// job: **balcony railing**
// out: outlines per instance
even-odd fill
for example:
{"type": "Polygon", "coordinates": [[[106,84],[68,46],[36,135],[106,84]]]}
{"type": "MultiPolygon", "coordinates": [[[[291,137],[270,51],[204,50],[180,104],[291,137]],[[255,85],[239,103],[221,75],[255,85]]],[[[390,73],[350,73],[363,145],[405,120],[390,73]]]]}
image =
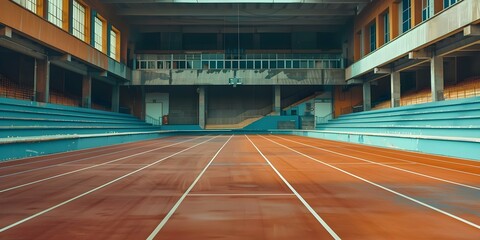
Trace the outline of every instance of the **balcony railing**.
{"type": "Polygon", "coordinates": [[[335,69],[344,68],[344,64],[340,54],[239,54],[169,54],[165,55],[149,54],[142,54],[137,56],[134,69],[141,70],[172,69],[262,69],[335,69]]]}

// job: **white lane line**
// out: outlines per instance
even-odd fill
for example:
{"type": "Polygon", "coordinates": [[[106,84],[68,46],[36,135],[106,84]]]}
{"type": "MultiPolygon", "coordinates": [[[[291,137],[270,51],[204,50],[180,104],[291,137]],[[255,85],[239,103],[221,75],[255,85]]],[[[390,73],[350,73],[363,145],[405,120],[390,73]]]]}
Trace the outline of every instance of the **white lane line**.
{"type": "Polygon", "coordinates": [[[147,238],[147,240],[151,240],[155,238],[158,233],[164,226],[175,212],[180,205],[193,188],[208,168],[221,151],[233,137],[233,135],[231,135],[225,143],[220,147],[212,158],[192,183],[180,198],[171,209],[164,218],[147,238]]]}
{"type": "Polygon", "coordinates": [[[96,158],[115,154],[133,150],[159,144],[160,143],[152,143],[150,144],[149,144],[132,148],[127,148],[123,150],[96,155],[89,157],[65,162],[46,166],[36,168],[17,172],[3,175],[0,176],[0,178],[3,178],[22,174],[41,170],[60,166],[63,166],[70,163],[82,162],[87,160],[96,158]]]}
{"type": "MultiPolygon", "coordinates": [[[[447,163],[457,165],[467,166],[475,168],[480,168],[480,166],[478,165],[465,164],[465,163],[454,162],[446,160],[434,159],[427,157],[421,155],[420,153],[410,152],[403,150],[407,153],[403,153],[398,151],[402,149],[391,149],[395,151],[385,150],[379,147],[371,146],[372,147],[381,152],[387,153],[391,154],[392,153],[404,156],[416,158],[420,158],[428,160],[447,163]]],[[[472,162],[477,162],[476,160],[462,159],[464,161],[472,162]]],[[[351,143],[356,147],[360,147],[365,146],[360,144],[355,144],[351,143]]],[[[332,141],[338,143],[345,145],[348,143],[336,141],[332,141]]],[[[447,158],[449,157],[443,156],[439,156],[443,158],[447,158]]],[[[459,159],[451,158],[453,160],[457,160],[459,159]]]]}
{"type": "MultiPolygon", "coordinates": [[[[82,151],[78,153],[73,153],[76,151],[70,151],[68,155],[59,156],[52,158],[48,158],[43,160],[39,160],[30,162],[0,167],[0,170],[32,164],[39,163],[56,160],[58,159],[75,157],[76,156],[87,155],[92,153],[96,153],[104,151],[112,151],[112,150],[125,148],[128,143],[126,144],[119,144],[114,146],[106,147],[100,147],[100,149],[94,150],[89,151],[88,149],[75,150],[78,151],[82,151]]],[[[2,163],[21,162],[27,160],[31,160],[32,158],[41,157],[46,157],[58,155],[63,154],[65,154],[65,152],[61,152],[63,153],[48,154],[50,155],[42,156],[36,156],[20,159],[4,161],[5,162],[0,162],[0,166],[2,163]]],[[[157,140],[154,142],[146,145],[140,146],[140,147],[147,146],[158,144],[157,140]]],[[[134,147],[136,148],[129,148],[131,149],[135,149],[140,148],[138,147],[134,147]]],[[[104,155],[100,155],[98,156],[102,156],[104,155]]],[[[139,142],[134,142],[137,143],[139,142]]]]}
{"type": "Polygon", "coordinates": [[[275,141],[265,137],[261,136],[263,138],[269,141],[285,148],[291,151],[324,165],[339,171],[355,178],[370,184],[377,187],[394,194],[414,202],[428,208],[440,213],[457,220],[469,225],[475,228],[480,229],[480,225],[474,223],[467,220],[445,211],[413,198],[381,185],[373,182],[361,177],[327,163],[305,154],[275,141]]]}
{"type": "Polygon", "coordinates": [[[12,228],[32,219],[42,215],[53,210],[71,202],[76,200],[110,185],[123,179],[129,176],[139,172],[145,169],[163,161],[177,155],[189,150],[197,146],[205,143],[217,137],[211,138],[187,148],[165,157],[143,167],[110,181],[102,185],[76,196],[56,205],[35,214],[14,223],[4,227],[0,229],[0,233],[12,228]]]}
{"type": "Polygon", "coordinates": [[[349,155],[333,151],[318,147],[291,140],[282,137],[274,136],[277,138],[283,139],[283,140],[299,144],[300,145],[306,146],[323,151],[342,156],[355,159],[362,161],[371,163],[377,165],[386,167],[405,172],[419,176],[432,179],[439,181],[448,183],[476,190],[480,190],[480,187],[477,187],[452,181],[420,173],[400,168],[372,161],[362,158],[349,155]]]}
{"type": "MultiPolygon", "coordinates": [[[[107,164],[105,165],[112,166],[144,166],[149,164],[129,164],[123,163],[125,164],[120,163],[118,164],[107,164]]],[[[92,166],[96,164],[64,164],[66,165],[62,165],[65,166],[92,166]]]]}
{"type": "Polygon", "coordinates": [[[208,197],[213,196],[211,197],[218,196],[295,196],[295,194],[291,193],[293,194],[283,193],[285,194],[279,193],[278,194],[272,193],[258,193],[254,194],[244,193],[233,194],[225,193],[216,193],[218,194],[212,193],[191,193],[187,196],[193,196],[204,197],[202,196],[208,197]]]}
{"type": "Polygon", "coordinates": [[[288,187],[303,204],[316,219],[328,232],[333,238],[337,240],[341,239],[331,228],[318,214],[308,203],[295,189],[282,175],[272,164],[269,160],[259,149],[247,135],[244,136],[250,141],[250,142],[258,152],[265,160],[276,173],[288,187]]]}
{"type": "Polygon", "coordinates": [[[473,173],[459,170],[443,167],[438,166],[424,163],[413,161],[402,159],[397,158],[395,157],[391,157],[383,155],[367,152],[358,150],[350,149],[348,150],[351,151],[377,156],[394,160],[401,161],[406,163],[410,163],[419,165],[426,166],[434,168],[440,169],[448,171],[456,172],[469,175],[476,176],[480,176],[480,174],[473,173]]]}
{"type": "MultiPolygon", "coordinates": [[[[340,162],[336,163],[331,163],[329,164],[340,165],[372,165],[372,163],[357,163],[343,162],[340,162]]],[[[385,162],[381,164],[392,165],[418,165],[415,163],[406,163],[390,162],[385,162]]]]}
{"type": "Polygon", "coordinates": [[[0,193],[2,193],[16,189],[28,186],[46,181],[79,172],[94,168],[123,160],[129,158],[137,156],[154,151],[170,147],[176,145],[191,141],[195,139],[197,138],[193,139],[191,139],[176,143],[168,145],[142,152],[120,158],[115,159],[110,161],[99,164],[97,164],[87,167],[68,172],[41,179],[23,184],[8,188],[0,190],[0,193]]]}
{"type": "MultiPolygon", "coordinates": [[[[350,148],[347,150],[362,153],[370,154],[371,155],[378,156],[404,162],[413,163],[420,165],[427,166],[435,168],[442,169],[449,171],[458,172],[464,174],[466,174],[476,176],[480,176],[480,174],[473,173],[450,168],[442,167],[430,164],[402,159],[395,157],[387,156],[368,152],[359,150],[355,150],[355,149],[350,148]]],[[[395,151],[380,151],[386,153],[392,154],[400,154],[395,151]]],[[[329,148],[331,148],[322,143],[317,143],[322,145],[322,147],[329,148]]],[[[307,141],[314,144],[317,142],[311,141],[307,141]]],[[[412,156],[404,154],[405,156],[416,157],[412,155],[412,156]]],[[[430,160],[434,160],[436,159],[432,159],[426,158],[425,159],[430,160]]],[[[347,144],[343,144],[341,145],[348,146],[347,144]]],[[[380,150],[376,148],[374,149],[376,150],[380,150]]],[[[471,165],[466,165],[469,166],[473,166],[471,165]]],[[[443,161],[441,162],[445,162],[447,161],[443,161]]],[[[452,162],[447,162],[450,163],[452,162]]],[[[464,165],[466,164],[461,164],[464,165]]]]}

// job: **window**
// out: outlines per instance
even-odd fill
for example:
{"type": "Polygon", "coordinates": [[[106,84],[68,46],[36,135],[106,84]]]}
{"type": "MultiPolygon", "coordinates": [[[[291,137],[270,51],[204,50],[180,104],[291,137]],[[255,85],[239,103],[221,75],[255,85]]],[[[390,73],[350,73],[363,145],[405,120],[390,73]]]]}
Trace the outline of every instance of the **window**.
{"type": "Polygon", "coordinates": [[[38,5],[37,0],[15,0],[13,1],[19,4],[25,8],[35,13],[37,13],[37,9],[38,5]]]}
{"type": "Polygon", "coordinates": [[[103,20],[97,16],[96,15],[94,22],[94,47],[98,50],[103,52],[104,46],[103,42],[104,40],[104,36],[103,32],[104,24],[103,20]]]}
{"type": "Polygon", "coordinates": [[[116,59],[117,59],[116,55],[117,51],[117,35],[116,31],[113,30],[113,27],[112,30],[110,32],[110,50],[109,54],[111,58],[116,59]]]}
{"type": "Polygon", "coordinates": [[[389,13],[387,12],[383,15],[384,31],[384,43],[388,43],[390,40],[390,34],[389,17],[389,13]]]}
{"type": "Polygon", "coordinates": [[[63,27],[63,0],[49,0],[48,3],[48,21],[49,21],[57,26],[61,28],[63,27]]]}
{"type": "Polygon", "coordinates": [[[370,52],[374,51],[376,48],[376,23],[374,22],[370,25],[369,30],[370,28],[370,52]]]}
{"type": "Polygon", "coordinates": [[[432,16],[434,15],[433,9],[434,11],[433,4],[432,0],[422,0],[422,21],[424,21],[428,19],[432,16]]]}
{"type": "Polygon", "coordinates": [[[86,7],[78,2],[78,1],[74,0],[73,2],[73,6],[72,27],[72,34],[83,41],[85,41],[86,36],[85,31],[86,33],[86,7]]]}
{"type": "Polygon", "coordinates": [[[458,0],[444,0],[444,8],[447,8],[457,3],[458,0]]]}
{"type": "Polygon", "coordinates": [[[402,0],[402,32],[404,32],[408,31],[411,27],[411,5],[410,0],[402,0]]]}

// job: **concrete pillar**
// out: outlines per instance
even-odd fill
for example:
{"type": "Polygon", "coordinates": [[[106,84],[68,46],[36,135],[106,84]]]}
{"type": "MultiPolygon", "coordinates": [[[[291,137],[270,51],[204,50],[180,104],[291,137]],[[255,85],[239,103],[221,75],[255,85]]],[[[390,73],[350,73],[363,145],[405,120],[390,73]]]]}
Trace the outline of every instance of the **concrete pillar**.
{"type": "Polygon", "coordinates": [[[391,107],[399,107],[400,105],[401,93],[401,89],[400,72],[393,72],[391,75],[391,107]]]}
{"type": "Polygon", "coordinates": [[[367,82],[363,83],[363,109],[364,111],[368,111],[371,110],[371,86],[370,82],[367,82]]]}
{"type": "Polygon", "coordinates": [[[444,80],[443,61],[443,57],[439,56],[435,56],[431,58],[430,77],[431,75],[431,86],[432,100],[433,102],[437,101],[441,101],[444,100],[444,80]]]}
{"type": "Polygon", "coordinates": [[[200,86],[199,88],[198,86],[199,102],[199,126],[203,129],[205,129],[206,121],[206,90],[204,86],[200,86]]]}
{"type": "Polygon", "coordinates": [[[82,81],[82,107],[87,108],[91,108],[91,87],[92,79],[90,75],[84,75],[82,81]]]}
{"type": "Polygon", "coordinates": [[[34,79],[35,101],[44,102],[48,104],[49,100],[50,70],[50,61],[47,59],[43,60],[37,59],[35,61],[35,75],[34,79]]]}
{"type": "Polygon", "coordinates": [[[120,86],[117,84],[116,84],[112,86],[112,93],[111,110],[114,112],[119,112],[119,108],[120,94],[120,86]]]}
{"type": "Polygon", "coordinates": [[[142,106],[141,107],[141,111],[140,115],[142,120],[145,120],[146,118],[146,92],[145,85],[143,85],[139,88],[141,88],[141,100],[142,98],[141,102],[142,106]]]}
{"type": "Polygon", "coordinates": [[[224,35],[224,33],[217,33],[217,50],[221,50],[224,49],[223,41],[224,35]]]}
{"type": "Polygon", "coordinates": [[[275,86],[274,87],[274,108],[273,106],[274,115],[281,115],[281,86],[277,85],[275,86]]]}

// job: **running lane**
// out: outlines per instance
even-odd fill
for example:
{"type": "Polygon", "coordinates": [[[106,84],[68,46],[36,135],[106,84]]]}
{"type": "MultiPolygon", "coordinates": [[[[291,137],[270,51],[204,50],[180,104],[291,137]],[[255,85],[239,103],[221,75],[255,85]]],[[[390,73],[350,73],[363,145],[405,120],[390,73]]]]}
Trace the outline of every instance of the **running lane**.
{"type": "MultiPolygon", "coordinates": [[[[443,182],[368,163],[323,151],[289,141],[290,136],[283,136],[279,138],[272,136],[250,136],[252,140],[272,163],[298,191],[319,215],[323,216],[325,220],[341,238],[350,239],[480,239],[480,229],[477,223],[480,219],[476,212],[480,209],[477,191],[443,182]],[[459,195],[449,196],[452,191],[459,188],[464,192],[459,195]]],[[[333,145],[328,149],[348,153],[348,146],[342,149],[333,145]]]]}
{"type": "Polygon", "coordinates": [[[204,174],[198,177],[198,183],[191,185],[191,191],[184,193],[185,199],[178,203],[177,208],[171,209],[172,217],[160,223],[149,239],[273,239],[277,240],[306,239],[335,239],[319,221],[310,211],[260,154],[245,136],[240,135],[233,138],[231,140],[205,170],[204,174]]]}
{"type": "MultiPolygon", "coordinates": [[[[22,188],[0,193],[0,239],[82,239],[86,236],[75,236],[79,232],[91,234],[88,238],[96,238],[102,235],[104,239],[115,231],[121,236],[126,232],[116,229],[112,222],[123,220],[117,214],[127,213],[127,217],[135,214],[136,207],[145,213],[151,212],[156,205],[145,206],[140,204],[136,206],[139,202],[167,204],[178,195],[176,191],[182,192],[183,181],[188,181],[190,175],[195,176],[196,163],[201,168],[202,162],[208,160],[215,147],[220,144],[216,138],[206,137],[197,142],[160,151],[136,157],[136,163],[118,163],[112,166],[107,165],[22,188]],[[83,231],[94,227],[96,231],[83,231]],[[187,159],[192,159],[192,162],[185,164],[187,159]],[[108,217],[108,222],[102,219],[108,217]]],[[[136,218],[132,217],[129,221],[136,222],[136,218]]],[[[157,222],[155,218],[149,221],[157,222]]]]}

